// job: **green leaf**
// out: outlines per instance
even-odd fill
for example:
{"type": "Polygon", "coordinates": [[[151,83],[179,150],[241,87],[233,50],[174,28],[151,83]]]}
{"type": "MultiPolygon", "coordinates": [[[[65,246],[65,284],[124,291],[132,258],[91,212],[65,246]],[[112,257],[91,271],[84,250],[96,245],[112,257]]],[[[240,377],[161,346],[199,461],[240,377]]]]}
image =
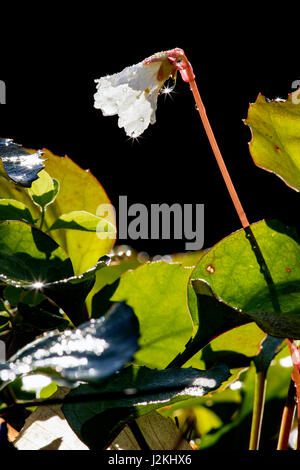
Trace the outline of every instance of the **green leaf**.
{"type": "MultiPolygon", "coordinates": [[[[94,284],[96,273],[102,269],[107,267],[110,261],[110,257],[104,256],[98,262],[95,266],[84,273],[80,275],[59,279],[50,283],[44,283],[41,287],[41,292],[55,302],[58,306],[62,308],[75,325],[79,325],[86,319],[85,308],[85,301],[94,284]]],[[[35,286],[28,286],[27,289],[31,289],[35,286]]]]}
{"type": "Polygon", "coordinates": [[[48,231],[62,229],[80,230],[85,231],[92,232],[105,233],[109,233],[113,240],[116,236],[116,230],[115,226],[105,219],[94,215],[84,211],[73,211],[66,214],[62,214],[53,224],[48,231]]]}
{"type": "Polygon", "coordinates": [[[191,368],[179,369],[155,370],[144,367],[132,366],[124,369],[101,388],[96,388],[85,384],[70,392],[69,397],[86,397],[97,392],[109,394],[123,394],[122,398],[116,399],[91,401],[87,403],[69,404],[64,404],[62,410],[70,425],[77,434],[90,448],[99,449],[104,448],[121,430],[125,424],[158,408],[192,397],[200,397],[218,388],[230,375],[227,367],[221,365],[206,371],[191,368]],[[134,389],[134,396],[129,395],[134,389]]]}
{"type": "Polygon", "coordinates": [[[104,304],[108,305],[112,303],[109,299],[114,291],[114,284],[126,271],[134,269],[142,264],[138,259],[138,253],[126,246],[124,246],[124,252],[122,246],[113,249],[113,254],[110,255],[111,259],[111,263],[100,271],[97,271],[95,283],[87,298],[86,302],[88,310],[91,314],[92,317],[97,318],[104,312],[106,308],[104,304]]]}
{"type": "Polygon", "coordinates": [[[250,143],[250,151],[255,164],[260,167],[276,174],[281,178],[293,189],[300,191],[300,148],[299,144],[300,126],[300,105],[294,101],[295,94],[291,93],[286,101],[280,100],[268,100],[263,96],[260,93],[255,103],[250,105],[247,118],[244,122],[251,128],[252,134],[252,139],[250,143]]]}
{"type": "Polygon", "coordinates": [[[155,263],[147,263],[121,276],[119,284],[111,299],[113,301],[125,300],[134,310],[140,323],[141,338],[140,342],[141,348],[135,357],[138,363],[150,367],[165,368],[178,352],[182,351],[190,338],[193,330],[193,324],[187,304],[187,284],[192,268],[185,268],[178,264],[170,264],[163,262],[155,263]]]}
{"type": "Polygon", "coordinates": [[[224,363],[229,367],[231,375],[228,381],[224,383],[222,387],[218,392],[221,392],[232,383],[237,380],[241,373],[247,369],[260,351],[262,341],[266,335],[255,323],[251,323],[242,325],[226,331],[212,339],[200,350],[196,348],[190,354],[190,358],[185,363],[184,367],[209,368],[215,365],[224,363]]]}
{"type": "Polygon", "coordinates": [[[2,221],[0,224],[0,280],[5,284],[20,287],[37,283],[50,282],[72,275],[73,271],[70,261],[64,252],[53,239],[37,229],[23,222],[17,221],[2,221]]]}
{"type": "Polygon", "coordinates": [[[21,202],[17,201],[13,199],[0,199],[0,221],[5,220],[18,220],[27,222],[30,224],[34,225],[34,221],[30,212],[28,208],[21,202]]]}
{"type": "Polygon", "coordinates": [[[195,266],[198,264],[199,260],[204,253],[204,250],[198,250],[200,251],[195,251],[180,253],[175,253],[170,255],[173,263],[181,263],[183,267],[184,266],[188,267],[195,266]]]}
{"type": "Polygon", "coordinates": [[[9,312],[9,311],[4,302],[4,300],[0,298],[0,312],[9,312]]]}
{"type": "Polygon", "coordinates": [[[26,188],[29,188],[34,180],[38,179],[38,174],[44,167],[43,161],[41,157],[43,153],[41,150],[31,153],[23,149],[21,145],[15,143],[10,139],[0,138],[0,174],[5,177],[9,181],[11,181],[26,188]]]}
{"type": "MultiPolygon", "coordinates": [[[[28,290],[24,290],[23,288],[17,287],[13,285],[9,285],[3,289],[3,295],[9,303],[11,307],[15,307],[22,303],[33,306],[40,304],[44,299],[45,301],[45,297],[40,291],[40,290],[35,287],[37,283],[33,283],[33,287],[28,290]]],[[[27,286],[27,282],[24,286],[25,287],[27,286]]],[[[11,282],[9,279],[7,282],[11,282]]]]}
{"type": "Polygon", "coordinates": [[[96,272],[106,266],[110,262],[110,258],[106,256],[100,259],[97,264],[83,274],[75,276],[70,260],[54,240],[41,231],[22,222],[14,221],[0,222],[0,281],[10,287],[5,289],[4,296],[13,306],[22,303],[36,305],[42,301],[45,295],[62,308],[76,326],[86,320],[86,315],[84,311],[86,297],[92,288],[95,281],[96,272]]]}
{"type": "Polygon", "coordinates": [[[203,295],[201,299],[201,306],[197,305],[196,298],[196,308],[201,308],[190,315],[187,303],[187,287],[192,268],[183,267],[179,264],[170,264],[163,262],[147,263],[122,275],[120,279],[101,290],[93,299],[93,316],[97,316],[97,307],[102,314],[101,305],[109,305],[108,300],[113,301],[125,300],[128,304],[132,306],[139,320],[141,333],[141,350],[135,355],[135,362],[149,367],[164,368],[168,366],[177,367],[182,365],[198,368],[210,367],[214,363],[223,363],[221,351],[227,351],[226,360],[230,360],[229,365],[234,376],[231,380],[235,379],[244,368],[249,366],[252,358],[258,353],[262,339],[266,335],[254,323],[247,325],[243,324],[251,322],[251,318],[244,316],[232,308],[221,303],[214,297],[203,295]],[[215,354],[212,361],[208,364],[207,354],[202,358],[201,349],[206,346],[210,341],[215,354]],[[220,335],[231,328],[235,330],[229,331],[224,335],[220,335]],[[245,337],[250,337],[245,344],[245,337]]]}
{"type": "Polygon", "coordinates": [[[278,338],[268,335],[264,339],[261,344],[261,348],[258,355],[254,358],[254,362],[257,372],[262,372],[266,373],[271,363],[271,362],[282,346],[284,339],[282,338],[278,338]]]}
{"type": "Polygon", "coordinates": [[[43,308],[29,306],[25,304],[18,304],[18,312],[21,316],[26,325],[31,325],[34,330],[37,330],[37,333],[58,329],[60,331],[64,330],[70,326],[70,322],[64,318],[62,315],[49,312],[43,308]]]}
{"type": "Polygon", "coordinates": [[[66,385],[70,386],[79,381],[98,383],[110,376],[123,367],[125,363],[131,361],[134,354],[138,348],[138,325],[132,309],[123,303],[115,305],[103,318],[86,322],[75,330],[67,330],[61,333],[50,332],[28,344],[5,363],[0,364],[0,380],[2,384],[1,389],[22,375],[32,373],[41,373],[53,377],[58,381],[66,385]]]}
{"type": "MultiPolygon", "coordinates": [[[[46,149],[44,153],[45,161],[45,169],[50,176],[58,181],[60,186],[59,192],[54,202],[46,208],[43,230],[47,231],[61,215],[74,211],[84,211],[96,215],[98,206],[102,204],[111,204],[104,189],[90,171],[86,171],[81,168],[67,156],[63,157],[56,156],[46,149]]],[[[110,238],[104,239],[99,238],[96,233],[76,230],[59,229],[51,231],[51,237],[63,248],[70,258],[72,262],[75,274],[79,274],[84,272],[94,266],[100,257],[109,253],[116,240],[110,238]]],[[[7,181],[3,180],[0,186],[0,197],[15,199],[25,204],[29,209],[34,219],[39,219],[41,215],[39,208],[32,200],[26,189],[18,188],[7,181]]]]}
{"type": "MultiPolygon", "coordinates": [[[[207,282],[199,279],[195,280],[191,279],[191,283],[188,287],[188,294],[189,306],[194,323],[197,327],[197,331],[192,341],[188,346],[186,354],[190,354],[191,347],[197,352],[214,338],[231,329],[247,323],[251,322],[251,318],[243,315],[235,309],[219,301],[215,296],[207,282]]],[[[194,277],[194,271],[191,276],[194,277]]]]}
{"type": "Polygon", "coordinates": [[[1,313],[0,316],[0,330],[2,330],[8,328],[10,320],[10,315],[7,313],[1,313]]]}
{"type": "Polygon", "coordinates": [[[59,184],[57,180],[53,180],[48,173],[43,169],[39,174],[38,179],[32,183],[31,187],[28,191],[33,201],[39,206],[44,209],[47,206],[53,202],[59,190],[59,184]]]}
{"type": "MultiPolygon", "coordinates": [[[[241,393],[242,400],[240,408],[236,410],[234,414],[219,430],[209,433],[200,440],[200,449],[216,450],[218,449],[223,450],[248,450],[249,442],[249,432],[253,410],[254,386],[256,370],[253,364],[247,372],[242,384],[241,393]]],[[[272,444],[275,450],[276,447],[282,414],[291,377],[291,373],[292,367],[287,367],[285,361],[289,356],[289,350],[285,347],[276,357],[272,362],[267,373],[267,383],[261,441],[262,446],[272,444]]],[[[226,407],[226,403],[223,402],[221,408],[218,400],[222,400],[222,393],[216,396],[216,406],[210,402],[210,410],[218,412],[226,407]]],[[[211,401],[215,400],[215,395],[211,401]]]]}
{"type": "Polygon", "coordinates": [[[203,280],[209,283],[213,292],[218,299],[226,304],[251,318],[266,332],[277,337],[291,337],[296,339],[300,338],[300,248],[299,239],[294,229],[291,229],[276,221],[262,221],[251,225],[250,230],[240,230],[223,239],[205,254],[192,274],[191,278],[203,280]]]}
{"type": "Polygon", "coordinates": [[[189,284],[188,289],[189,305],[195,326],[193,334],[184,351],[178,354],[169,365],[169,367],[188,366],[199,368],[208,368],[216,364],[226,363],[230,369],[231,375],[228,383],[224,384],[224,388],[237,379],[240,373],[246,368],[250,366],[251,361],[256,355],[260,349],[261,342],[265,334],[255,323],[251,323],[251,318],[238,312],[233,308],[219,301],[213,294],[207,283],[199,281],[195,281],[197,289],[197,295],[194,291],[193,287],[189,284]],[[247,342],[244,341],[247,336],[247,342]]]}

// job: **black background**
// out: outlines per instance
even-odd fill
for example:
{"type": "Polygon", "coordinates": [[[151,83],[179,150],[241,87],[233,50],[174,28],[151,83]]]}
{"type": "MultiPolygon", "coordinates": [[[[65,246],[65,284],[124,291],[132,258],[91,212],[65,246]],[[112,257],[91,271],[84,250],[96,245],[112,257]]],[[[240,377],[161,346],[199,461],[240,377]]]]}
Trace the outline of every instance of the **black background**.
{"type": "MultiPolygon", "coordinates": [[[[27,148],[47,148],[58,155],[67,155],[85,169],[89,168],[102,184],[113,204],[117,207],[119,195],[127,195],[129,204],[140,202],[150,207],[150,203],[205,203],[205,247],[209,247],[223,237],[240,228],[240,223],[227,192],[205,134],[188,85],[179,76],[173,97],[159,97],[156,123],[148,128],[138,142],[129,140],[123,130],[117,127],[117,117],[103,117],[101,111],[93,108],[94,79],[117,72],[159,51],[178,47],[183,48],[193,67],[200,92],[209,118],[230,173],[250,222],[254,222],[265,218],[276,218],[299,228],[299,194],[291,189],[278,177],[255,166],[249,153],[250,129],[241,122],[247,115],[249,103],[254,102],[259,92],[269,98],[286,98],[291,91],[293,81],[300,78],[298,44],[290,34],[295,27],[292,11],[263,13],[259,10],[249,11],[245,5],[238,11],[227,6],[221,11],[216,3],[206,10],[186,5],[152,5],[136,7],[132,4],[113,4],[107,8],[72,7],[68,12],[50,9],[46,4],[38,22],[25,23],[19,16],[20,23],[2,33],[2,53],[0,79],[7,83],[7,104],[0,106],[0,136],[12,138],[27,148]]],[[[153,255],[184,251],[185,241],[127,240],[130,245],[153,255]]]]}

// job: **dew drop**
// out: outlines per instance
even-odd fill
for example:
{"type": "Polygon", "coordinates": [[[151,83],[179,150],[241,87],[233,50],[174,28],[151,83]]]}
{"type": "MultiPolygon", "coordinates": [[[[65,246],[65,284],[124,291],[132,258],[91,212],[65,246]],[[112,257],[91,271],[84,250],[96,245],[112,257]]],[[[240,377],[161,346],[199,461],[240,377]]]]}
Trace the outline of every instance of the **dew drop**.
{"type": "Polygon", "coordinates": [[[32,284],[32,288],[36,290],[41,290],[43,288],[44,284],[44,283],[40,281],[37,281],[32,284]]]}
{"type": "Polygon", "coordinates": [[[206,268],[207,271],[211,274],[213,274],[215,272],[215,268],[211,265],[208,265],[206,268]]]}

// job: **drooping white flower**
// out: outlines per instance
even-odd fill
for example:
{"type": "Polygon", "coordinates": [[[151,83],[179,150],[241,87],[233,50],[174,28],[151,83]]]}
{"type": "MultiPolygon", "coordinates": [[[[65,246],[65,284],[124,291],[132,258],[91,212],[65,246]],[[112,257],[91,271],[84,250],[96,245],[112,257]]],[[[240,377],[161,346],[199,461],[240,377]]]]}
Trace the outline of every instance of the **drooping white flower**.
{"type": "Polygon", "coordinates": [[[178,51],[183,52],[179,49],[161,52],[154,55],[135,65],[127,67],[121,72],[94,80],[97,84],[97,91],[94,96],[94,108],[101,109],[104,116],[119,115],[118,126],[124,128],[127,135],[134,138],[140,136],[149,125],[155,123],[158,96],[166,80],[171,77],[174,77],[178,68],[174,60],[174,50],[178,56],[178,51]]]}

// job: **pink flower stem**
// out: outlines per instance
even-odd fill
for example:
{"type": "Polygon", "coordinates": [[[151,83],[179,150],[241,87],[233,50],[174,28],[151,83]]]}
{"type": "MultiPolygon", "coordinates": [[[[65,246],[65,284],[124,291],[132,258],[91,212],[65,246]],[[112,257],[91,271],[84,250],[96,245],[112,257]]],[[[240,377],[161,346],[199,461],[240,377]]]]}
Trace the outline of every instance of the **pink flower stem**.
{"type": "Polygon", "coordinates": [[[188,82],[194,97],[198,111],[215,157],[233,203],[243,228],[249,227],[249,223],[230,176],[217,143],[205,110],[195,79],[191,65],[182,51],[178,57],[181,62],[177,61],[178,68],[184,81],[188,82]]]}
{"type": "Polygon", "coordinates": [[[295,384],[297,400],[297,411],[298,431],[297,442],[296,446],[296,450],[300,450],[300,351],[294,341],[290,339],[287,339],[288,344],[293,364],[292,378],[295,384]]]}
{"type": "Polygon", "coordinates": [[[296,395],[295,384],[293,379],[291,379],[288,393],[282,416],[280,429],[277,447],[277,450],[288,450],[289,446],[289,438],[293,423],[295,413],[296,405],[296,400],[295,402],[296,395]]]}

